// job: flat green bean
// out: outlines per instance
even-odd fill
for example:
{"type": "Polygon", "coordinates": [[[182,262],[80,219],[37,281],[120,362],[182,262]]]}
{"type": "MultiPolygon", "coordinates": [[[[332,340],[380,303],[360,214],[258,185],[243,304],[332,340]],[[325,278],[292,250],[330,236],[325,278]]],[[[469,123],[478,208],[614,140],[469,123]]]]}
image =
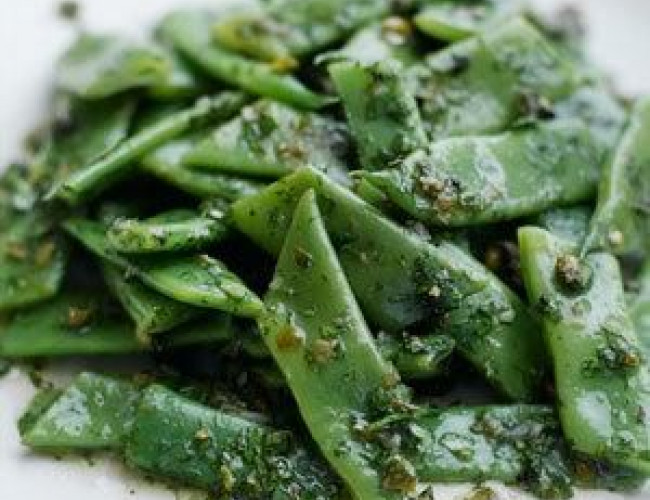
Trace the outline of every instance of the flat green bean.
{"type": "Polygon", "coordinates": [[[467,226],[512,219],[536,213],[554,206],[571,204],[587,201],[595,195],[604,151],[594,139],[588,129],[579,122],[569,121],[557,121],[494,136],[449,138],[435,142],[426,150],[416,152],[404,161],[400,167],[378,172],[361,172],[361,176],[385,192],[389,199],[413,217],[428,224],[443,226],[467,226]]]}
{"type": "Polygon", "coordinates": [[[629,123],[618,147],[606,164],[601,180],[597,206],[582,252],[601,249],[606,249],[618,254],[643,254],[650,250],[650,166],[650,146],[647,140],[650,129],[650,98],[638,100],[632,111],[629,123]]]}
{"type": "Polygon", "coordinates": [[[140,168],[144,171],[160,179],[193,196],[200,198],[220,197],[229,200],[235,200],[241,197],[253,194],[259,191],[264,185],[256,181],[247,179],[210,172],[201,172],[185,167],[182,162],[183,158],[194,148],[197,141],[192,137],[188,136],[166,142],[166,144],[158,148],[141,159],[140,168]]]}
{"type": "Polygon", "coordinates": [[[105,227],[102,223],[83,219],[68,219],[63,225],[66,231],[74,237],[90,252],[124,271],[132,274],[146,285],[160,293],[178,301],[194,306],[215,309],[246,317],[255,317],[263,311],[263,303],[244,284],[219,261],[206,255],[153,255],[142,257],[132,256],[128,259],[113,251],[107,240],[105,227]]]}
{"type": "Polygon", "coordinates": [[[244,108],[237,117],[219,127],[206,138],[202,140],[182,159],[188,166],[234,175],[279,178],[289,173],[299,166],[310,165],[324,171],[341,183],[349,184],[347,169],[348,162],[351,157],[351,141],[345,125],[333,119],[310,112],[303,112],[273,101],[262,100],[244,108]]]}
{"type": "Polygon", "coordinates": [[[143,347],[135,338],[131,325],[119,314],[119,310],[99,294],[88,291],[63,292],[53,299],[28,309],[17,312],[0,337],[0,352],[4,356],[14,358],[52,356],[118,354],[142,351],[143,347]]]}
{"type": "Polygon", "coordinates": [[[267,345],[282,372],[297,403],[302,417],[325,457],[345,482],[356,498],[388,499],[400,497],[383,489],[380,471],[368,459],[364,444],[354,435],[351,422],[355,413],[362,415],[368,413],[368,405],[383,388],[389,389],[396,387],[398,376],[393,367],[383,359],[374,343],[339,264],[319,215],[313,192],[309,190],[300,200],[279,259],[275,276],[265,300],[270,313],[261,319],[260,329],[267,345]]]}
{"type": "Polygon", "coordinates": [[[193,11],[183,11],[169,14],[158,28],[161,38],[168,40],[179,51],[211,75],[224,82],[240,88],[252,94],[266,97],[301,108],[310,109],[318,109],[332,102],[332,98],[315,93],[291,76],[278,74],[268,65],[249,60],[214,44],[211,39],[210,33],[213,17],[209,12],[193,11]]]}
{"type": "Polygon", "coordinates": [[[98,449],[121,449],[133,424],[136,406],[141,393],[129,382],[90,373],[82,373],[63,391],[45,406],[41,400],[34,401],[38,408],[26,410],[30,413],[28,424],[21,426],[21,441],[34,450],[55,452],[86,451],[98,449]]]}
{"type": "Polygon", "coordinates": [[[390,2],[386,0],[276,0],[259,10],[247,10],[233,13],[218,19],[214,29],[215,38],[224,46],[236,51],[261,59],[273,62],[290,60],[308,55],[331,46],[351,33],[357,28],[381,17],[389,12],[390,2]]]}
{"type": "Polygon", "coordinates": [[[113,249],[121,253],[136,254],[144,254],[165,252],[203,249],[223,239],[228,233],[228,228],[223,222],[197,213],[193,211],[181,210],[174,210],[143,220],[128,218],[119,218],[109,225],[107,236],[109,243],[113,249]]]}
{"type": "Polygon", "coordinates": [[[415,24],[421,31],[436,38],[451,42],[458,41],[495,27],[513,17],[523,13],[524,3],[520,0],[485,0],[478,2],[471,0],[452,1],[445,0],[425,3],[423,8],[414,18],[415,24]]]}
{"type": "Polygon", "coordinates": [[[244,104],[246,98],[240,93],[225,92],[211,98],[201,98],[192,107],[162,119],[123,142],[100,158],[72,174],[48,194],[49,198],[59,197],[71,205],[77,205],[94,197],[105,189],[134,171],[133,163],[154,149],[192,129],[229,118],[244,104]]]}
{"type": "Polygon", "coordinates": [[[574,449],[594,458],[600,458],[647,473],[650,469],[650,436],[646,419],[650,411],[650,374],[642,356],[640,343],[627,312],[618,262],[609,253],[591,253],[581,260],[574,245],[564,241],[539,228],[525,227],[519,230],[523,276],[530,302],[542,313],[545,337],[553,364],[560,419],[565,436],[574,449]]]}
{"type": "Polygon", "coordinates": [[[340,487],[324,463],[293,442],[289,433],[260,425],[234,415],[215,410],[187,399],[161,386],[154,385],[145,390],[136,412],[133,429],[126,443],[126,460],[131,466],[157,476],[176,479],[188,485],[221,492],[232,497],[242,495],[247,498],[288,498],[295,497],[307,500],[339,497],[340,487]]]}
{"type": "Polygon", "coordinates": [[[105,281],[108,287],[124,309],[135,325],[135,334],[137,339],[145,345],[150,345],[153,336],[170,330],[177,326],[185,323],[201,314],[201,309],[177,301],[155,291],[146,286],[136,279],[127,277],[124,271],[106,262],[102,267],[105,281]]]}
{"type": "Polygon", "coordinates": [[[400,64],[380,63],[371,67],[364,67],[356,63],[345,62],[329,65],[329,72],[344,106],[350,128],[357,145],[362,166],[368,170],[380,170],[398,163],[411,153],[426,146],[427,138],[414,96],[409,90],[400,73],[402,69],[400,64]]]}
{"type": "Polygon", "coordinates": [[[579,83],[575,68],[569,60],[557,52],[543,36],[527,22],[517,18],[477,36],[457,43],[430,55],[423,64],[418,65],[411,70],[416,86],[416,95],[421,102],[421,114],[431,136],[435,139],[452,136],[492,133],[501,131],[524,115],[531,114],[529,103],[552,102],[569,96],[579,83]]]}

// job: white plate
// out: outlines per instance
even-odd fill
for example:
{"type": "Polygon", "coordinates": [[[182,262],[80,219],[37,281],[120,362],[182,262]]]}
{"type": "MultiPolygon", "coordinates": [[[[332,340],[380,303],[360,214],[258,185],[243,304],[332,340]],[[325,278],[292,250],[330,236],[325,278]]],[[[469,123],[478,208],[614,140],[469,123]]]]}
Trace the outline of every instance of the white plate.
{"type": "MultiPolygon", "coordinates": [[[[0,500],[32,500],[46,498],[53,500],[87,500],[97,498],[105,500],[165,500],[194,497],[188,493],[177,494],[159,486],[148,484],[109,460],[98,459],[92,467],[82,459],[58,461],[29,454],[19,443],[15,423],[34,391],[26,377],[15,370],[0,380],[0,500]]],[[[74,36],[74,30],[55,16],[58,0],[0,0],[0,166],[20,157],[22,138],[42,117],[52,75],[52,62],[74,36]]],[[[573,0],[584,10],[589,27],[591,51],[600,64],[614,75],[619,88],[629,94],[650,92],[650,68],[646,53],[650,46],[650,0],[573,0]]],[[[145,27],[170,8],[210,2],[190,0],[86,0],[81,2],[84,24],[88,29],[109,32],[143,33],[145,27]]],[[[650,493],[642,493],[634,497],[602,492],[579,492],[577,500],[595,500],[650,499],[650,493]]],[[[437,494],[437,499],[452,500],[462,497],[462,488],[447,488],[437,494]]],[[[499,488],[500,497],[504,500],[529,498],[520,493],[499,488]]],[[[562,0],[536,0],[541,8],[548,9],[567,3],[562,0]]],[[[212,4],[224,5],[238,0],[213,0],[212,4]]],[[[78,370],[82,362],[78,362],[62,373],[78,370]]]]}

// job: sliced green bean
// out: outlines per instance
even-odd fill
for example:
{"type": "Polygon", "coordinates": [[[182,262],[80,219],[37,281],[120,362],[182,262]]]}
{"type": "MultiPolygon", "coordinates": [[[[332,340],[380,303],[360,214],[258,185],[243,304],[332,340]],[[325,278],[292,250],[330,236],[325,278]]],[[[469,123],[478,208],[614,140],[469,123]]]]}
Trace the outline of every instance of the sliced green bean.
{"type": "Polygon", "coordinates": [[[383,489],[380,473],[364,451],[364,445],[353,432],[352,423],[355,414],[365,415],[369,410],[368,405],[383,388],[390,389],[396,386],[398,376],[391,365],[384,360],[376,347],[352,294],[320,218],[313,191],[308,191],[299,202],[277,265],[276,274],[266,297],[269,314],[263,318],[260,326],[265,342],[283,373],[298,405],[302,417],[325,457],[345,482],[356,498],[388,499],[399,497],[383,489]]]}
{"type": "Polygon", "coordinates": [[[0,336],[0,352],[4,356],[14,358],[50,356],[117,354],[136,352],[143,349],[133,334],[132,326],[119,314],[119,310],[98,294],[87,291],[81,292],[63,292],[53,299],[26,310],[17,312],[4,332],[0,336]]]}
{"type": "Polygon", "coordinates": [[[74,173],[50,192],[49,197],[59,197],[73,206],[91,199],[103,190],[135,170],[132,163],[164,143],[181,135],[188,130],[229,118],[243,105],[246,99],[241,93],[225,92],[211,98],[201,98],[192,107],[166,117],[128,139],[100,158],[74,173]]]}
{"type": "Polygon", "coordinates": [[[63,56],[57,65],[56,80],[59,87],[86,99],[99,99],[134,88],[151,86],[165,81],[171,70],[171,66],[164,53],[152,47],[134,44],[117,36],[98,36],[83,33],[63,56]]]}
{"type": "Polygon", "coordinates": [[[536,213],[554,206],[577,203],[591,199],[596,192],[603,151],[586,128],[577,121],[557,121],[494,136],[451,138],[435,142],[425,151],[418,151],[402,163],[401,167],[377,172],[364,172],[359,174],[384,191],[393,202],[415,218],[429,224],[447,226],[467,226],[512,219],[536,213]]]}
{"type": "Polygon", "coordinates": [[[161,37],[170,43],[185,56],[208,73],[221,81],[242,89],[252,94],[266,97],[301,108],[310,109],[317,109],[332,102],[331,98],[313,92],[292,76],[278,74],[268,65],[249,60],[218,46],[212,42],[210,32],[214,16],[208,12],[196,11],[183,11],[170,14],[163,21],[158,29],[161,37]]]}
{"type": "Polygon", "coordinates": [[[195,306],[220,310],[241,316],[254,317],[262,312],[264,304],[244,284],[219,261],[206,255],[196,255],[176,254],[126,258],[116,253],[110,246],[106,237],[106,230],[103,224],[89,220],[79,219],[68,219],[63,225],[67,232],[77,239],[87,250],[124,271],[132,274],[146,285],[160,293],[178,301],[195,306]]]}
{"type": "Polygon", "coordinates": [[[24,444],[35,450],[56,452],[85,451],[101,449],[121,449],[133,425],[136,406],[141,394],[134,385],[128,382],[104,376],[87,373],[81,373],[62,393],[48,405],[42,405],[40,400],[35,400],[38,407],[30,416],[31,422],[21,429],[21,439],[24,444]]]}
{"type": "Polygon", "coordinates": [[[187,193],[198,198],[206,198],[219,197],[229,200],[235,200],[241,197],[253,194],[259,191],[265,185],[252,180],[210,172],[201,172],[185,167],[182,162],[183,158],[194,148],[197,141],[191,137],[187,136],[169,142],[142,158],[140,165],[141,169],[151,174],[187,193]]]}
{"type": "Polygon", "coordinates": [[[430,243],[388,221],[374,209],[345,189],[336,185],[314,170],[302,169],[276,183],[255,196],[240,200],[232,206],[233,222],[242,232],[273,254],[278,253],[299,197],[311,187],[317,191],[322,214],[348,279],[369,321],[388,332],[399,332],[416,323],[435,322],[442,332],[453,336],[461,353],[470,360],[487,379],[514,400],[534,400],[537,396],[540,379],[544,370],[543,348],[535,321],[521,300],[482,265],[457,246],[447,241],[430,243]]]}
{"type": "Polygon", "coordinates": [[[348,183],[347,165],[351,156],[351,142],[346,125],[330,118],[309,112],[302,112],[285,105],[267,100],[261,100],[243,109],[239,116],[218,128],[208,137],[200,142],[184,158],[185,163],[192,166],[234,175],[278,178],[289,173],[299,166],[311,165],[326,172],[339,182],[348,183]]]}
{"type": "Polygon", "coordinates": [[[406,67],[413,65],[418,58],[412,26],[407,19],[396,16],[391,16],[379,23],[375,23],[358,30],[346,43],[342,48],[323,53],[315,57],[316,64],[345,61],[358,63],[364,65],[370,65],[384,61],[391,60],[399,61],[406,67]]]}
{"type": "Polygon", "coordinates": [[[239,11],[218,19],[214,29],[215,38],[224,46],[236,51],[261,59],[273,62],[289,60],[309,55],[328,47],[343,39],[360,27],[387,14],[390,9],[390,2],[386,0],[278,0],[270,3],[262,9],[239,11]]]}
{"type": "MultiPolygon", "coordinates": [[[[572,493],[570,471],[564,451],[564,445],[557,420],[552,409],[544,406],[517,405],[511,406],[461,407],[442,409],[423,409],[410,414],[369,423],[365,429],[366,433],[377,441],[391,437],[394,443],[402,443],[391,453],[408,458],[418,479],[442,483],[457,482],[479,482],[487,480],[494,480],[509,484],[517,484],[533,492],[542,498],[569,498],[572,493]]],[[[396,474],[403,468],[398,461],[385,451],[381,456],[390,467],[392,461],[396,474]]]]}
{"type": "Polygon", "coordinates": [[[206,216],[202,216],[194,211],[176,210],[157,215],[145,220],[126,218],[117,219],[110,226],[107,234],[108,240],[113,249],[119,252],[131,254],[143,254],[189,250],[199,250],[223,239],[228,234],[228,228],[223,222],[206,216]]]}
{"type": "Polygon", "coordinates": [[[496,28],[432,54],[426,59],[425,63],[414,68],[412,72],[416,82],[416,95],[421,103],[421,113],[432,137],[439,139],[445,137],[500,132],[521,116],[531,114],[530,104],[556,101],[570,95],[578,83],[575,69],[569,60],[557,53],[548,41],[525,20],[515,19],[496,28]]]}
{"type": "Polygon", "coordinates": [[[329,72],[343,103],[350,128],[358,148],[362,166],[368,170],[379,170],[395,164],[416,150],[426,146],[427,139],[414,96],[409,90],[400,73],[402,69],[400,65],[383,63],[370,67],[364,67],[359,64],[347,62],[330,65],[329,72]]]}
{"type": "Polygon", "coordinates": [[[598,203],[584,247],[583,252],[601,249],[607,249],[618,254],[626,254],[650,252],[650,145],[647,140],[650,129],[650,98],[638,100],[632,111],[629,124],[617,149],[607,163],[601,179],[598,203]]]}
{"type": "Polygon", "coordinates": [[[627,312],[619,266],[615,258],[608,253],[592,253],[581,260],[577,255],[577,248],[539,228],[526,227],[519,230],[522,270],[529,299],[542,313],[546,341],[553,362],[560,417],[564,433],[573,448],[591,457],[600,458],[645,472],[650,471],[650,436],[646,419],[650,412],[650,375],[641,353],[640,343],[627,312]]]}
{"type": "Polygon", "coordinates": [[[423,32],[436,38],[451,42],[461,40],[479,33],[490,28],[495,27],[513,17],[523,13],[525,4],[520,0],[483,0],[478,2],[474,0],[464,0],[458,1],[442,0],[444,1],[427,2],[424,7],[414,18],[415,25],[423,32]]]}
{"type": "Polygon", "coordinates": [[[126,460],[132,466],[154,475],[177,480],[189,485],[220,492],[231,497],[262,498],[298,498],[308,500],[339,497],[340,487],[324,463],[293,442],[289,433],[262,426],[251,421],[204,406],[176,394],[160,386],[154,385],[145,390],[135,416],[135,422],[126,447],[126,460]]]}
{"type": "Polygon", "coordinates": [[[201,314],[201,309],[174,300],[149,288],[136,279],[126,276],[125,272],[106,262],[103,266],[104,277],[108,287],[124,309],[135,325],[135,334],[138,340],[145,345],[151,344],[152,336],[171,330],[175,327],[185,323],[201,314]]]}

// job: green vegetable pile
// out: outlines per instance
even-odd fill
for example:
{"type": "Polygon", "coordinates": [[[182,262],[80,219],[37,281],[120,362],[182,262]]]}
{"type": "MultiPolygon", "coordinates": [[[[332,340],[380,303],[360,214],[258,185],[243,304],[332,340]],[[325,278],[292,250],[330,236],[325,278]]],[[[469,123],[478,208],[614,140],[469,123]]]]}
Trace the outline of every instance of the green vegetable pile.
{"type": "Polygon", "coordinates": [[[517,0],[268,0],[257,7],[220,12],[184,11],[168,14],[147,42],[84,33],[59,61],[48,123],[33,136],[25,162],[8,166],[0,181],[0,363],[72,356],[140,355],[150,368],[131,377],[82,372],[67,388],[43,387],[18,424],[23,443],[36,451],[55,454],[110,450],[148,476],[207,490],[218,499],[433,499],[434,484],[493,480],[522,487],[545,499],[570,498],[574,486],[628,490],[642,485],[650,467],[650,97],[627,102],[616,95],[584,55],[579,37],[564,25],[541,20],[517,0]]]}

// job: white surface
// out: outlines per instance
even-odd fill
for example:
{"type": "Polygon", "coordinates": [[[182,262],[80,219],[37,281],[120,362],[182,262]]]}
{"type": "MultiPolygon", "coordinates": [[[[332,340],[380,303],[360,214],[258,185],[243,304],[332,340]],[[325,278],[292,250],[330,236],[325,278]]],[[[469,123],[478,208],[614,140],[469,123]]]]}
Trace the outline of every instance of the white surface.
{"type": "MultiPolygon", "coordinates": [[[[29,454],[19,443],[15,423],[34,391],[31,385],[24,376],[15,371],[0,380],[0,500],[32,500],[46,498],[52,500],[88,500],[98,498],[106,500],[154,500],[190,498],[140,481],[119,466],[98,459],[92,468],[83,459],[59,462],[29,454]]],[[[0,165],[20,157],[22,139],[28,130],[37,124],[42,115],[49,89],[53,61],[74,35],[74,30],[55,16],[58,0],[0,0],[0,165]]],[[[650,65],[647,61],[647,52],[650,48],[650,0],[574,0],[584,10],[588,24],[592,53],[602,66],[616,76],[617,85],[625,92],[632,95],[650,91],[650,65]]],[[[92,30],[125,32],[137,34],[169,8],[207,2],[191,0],[84,0],[82,12],[84,25],[92,30]]],[[[584,492],[575,497],[579,500],[621,500],[626,497],[603,492],[593,493],[584,492]]],[[[541,8],[550,9],[569,3],[562,0],[536,0],[541,8]]],[[[439,493],[436,498],[446,500],[459,498],[460,490],[453,488],[439,493]]],[[[503,491],[499,493],[502,500],[524,499],[522,494],[503,491]]],[[[211,4],[224,4],[232,0],[213,0],[211,4]]],[[[633,498],[650,500],[650,493],[633,498]]]]}

